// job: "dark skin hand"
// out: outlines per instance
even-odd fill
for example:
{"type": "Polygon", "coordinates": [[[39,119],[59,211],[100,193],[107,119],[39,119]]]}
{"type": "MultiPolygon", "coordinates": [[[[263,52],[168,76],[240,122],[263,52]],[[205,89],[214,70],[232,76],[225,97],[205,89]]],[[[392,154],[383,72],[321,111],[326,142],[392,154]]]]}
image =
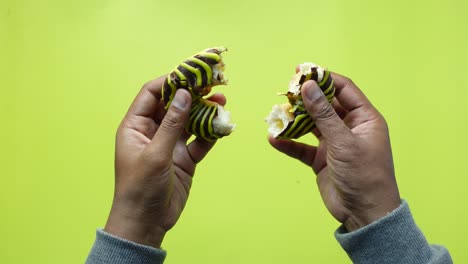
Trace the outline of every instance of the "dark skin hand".
{"type": "Polygon", "coordinates": [[[400,198],[395,176],[388,128],[385,120],[353,82],[346,77],[333,73],[332,76],[335,81],[336,92],[334,102],[330,105],[315,81],[307,81],[303,86],[301,92],[307,111],[315,121],[318,129],[313,132],[319,140],[318,146],[313,146],[288,140],[281,140],[270,137],[269,142],[276,149],[288,155],[301,161],[312,168],[316,175],[317,184],[326,207],[335,219],[344,224],[348,231],[352,231],[369,224],[383,217],[400,205],[400,198]]]}
{"type": "MultiPolygon", "coordinates": [[[[215,142],[207,142],[199,137],[187,144],[190,135],[183,129],[188,119],[191,103],[191,97],[188,91],[179,89],[167,113],[164,109],[161,97],[161,89],[166,75],[145,84],[132,104],[117,131],[115,157],[115,190],[112,208],[104,230],[111,234],[141,244],[159,248],[166,232],[174,226],[179,218],[187,201],[196,166],[212,148],[215,142]]],[[[223,95],[216,94],[208,99],[223,105],[227,102],[223,95]]]]}
{"type": "MultiPolygon", "coordinates": [[[[113,205],[104,230],[109,233],[134,242],[159,248],[166,232],[174,226],[181,214],[187,200],[196,164],[202,160],[215,143],[198,138],[187,144],[190,135],[183,131],[189,115],[191,101],[190,94],[183,90],[178,91],[170,108],[166,114],[161,97],[161,89],[165,76],[146,84],[135,99],[117,131],[115,161],[116,184],[113,205]]],[[[273,146],[284,153],[300,160],[312,168],[317,175],[317,182],[324,202],[331,214],[350,231],[376,221],[399,206],[400,199],[394,175],[393,164],[387,125],[384,119],[355,85],[349,79],[333,73],[336,87],[336,97],[332,108],[315,82],[309,81],[303,85],[302,93],[307,111],[316,121],[318,129],[315,133],[320,142],[318,146],[312,146],[288,140],[269,139],[273,146]]],[[[225,98],[221,95],[214,95],[210,99],[224,106],[225,98]]]]}

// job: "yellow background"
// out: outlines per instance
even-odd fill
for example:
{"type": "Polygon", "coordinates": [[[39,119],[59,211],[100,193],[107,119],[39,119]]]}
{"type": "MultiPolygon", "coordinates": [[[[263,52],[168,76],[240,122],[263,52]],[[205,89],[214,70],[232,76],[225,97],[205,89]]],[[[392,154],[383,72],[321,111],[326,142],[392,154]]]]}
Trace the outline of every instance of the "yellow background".
{"type": "MultiPolygon", "coordinates": [[[[416,220],[430,242],[443,244],[449,249],[456,263],[468,263],[466,246],[468,209],[467,124],[467,3],[461,0],[329,1],[252,1],[248,0],[226,1],[149,1],[95,0],[71,1],[1,0],[0,5],[0,115],[1,119],[0,146],[0,263],[83,263],[95,237],[95,229],[104,225],[111,203],[113,191],[113,154],[115,129],[143,83],[167,72],[185,58],[207,47],[223,45],[230,49],[225,58],[230,86],[216,88],[228,97],[228,107],[238,128],[231,136],[221,140],[208,158],[198,167],[190,199],[178,224],[166,237],[162,247],[168,250],[168,263],[350,263],[347,256],[335,240],[332,233],[339,225],[324,208],[315,185],[315,177],[308,167],[273,150],[266,141],[266,125],[263,120],[274,104],[285,102],[275,93],[284,91],[297,63],[312,61],[352,78],[385,116],[390,126],[397,177],[402,197],[408,200],[416,220]]],[[[311,135],[302,141],[315,142],[311,135]]]]}

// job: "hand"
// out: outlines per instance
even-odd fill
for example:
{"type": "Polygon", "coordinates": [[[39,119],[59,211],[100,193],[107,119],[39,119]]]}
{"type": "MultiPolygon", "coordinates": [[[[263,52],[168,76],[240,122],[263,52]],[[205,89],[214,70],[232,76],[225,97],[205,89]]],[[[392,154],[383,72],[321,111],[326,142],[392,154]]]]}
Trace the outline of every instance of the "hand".
{"type": "Polygon", "coordinates": [[[313,132],[319,140],[318,146],[312,146],[288,140],[278,140],[270,137],[269,141],[273,147],[286,154],[301,161],[312,168],[317,176],[317,183],[323,200],[330,213],[350,231],[356,230],[381,218],[396,208],[400,205],[400,198],[395,176],[388,130],[386,122],[382,116],[371,104],[365,96],[351,80],[337,74],[331,74],[335,81],[336,92],[333,104],[329,104],[319,87],[314,81],[309,81],[304,84],[301,92],[307,111],[315,121],[318,129],[313,132]]]}
{"type": "MultiPolygon", "coordinates": [[[[115,164],[115,190],[112,208],[104,231],[134,242],[155,247],[160,247],[165,233],[174,226],[180,216],[187,201],[196,165],[202,160],[215,143],[198,138],[187,144],[190,135],[183,129],[188,119],[191,103],[190,93],[182,89],[178,90],[170,107],[166,114],[161,97],[161,87],[166,77],[163,76],[144,85],[125,116],[118,129],[116,139],[115,164]]],[[[209,99],[222,105],[226,103],[223,95],[216,94],[209,99]]]]}

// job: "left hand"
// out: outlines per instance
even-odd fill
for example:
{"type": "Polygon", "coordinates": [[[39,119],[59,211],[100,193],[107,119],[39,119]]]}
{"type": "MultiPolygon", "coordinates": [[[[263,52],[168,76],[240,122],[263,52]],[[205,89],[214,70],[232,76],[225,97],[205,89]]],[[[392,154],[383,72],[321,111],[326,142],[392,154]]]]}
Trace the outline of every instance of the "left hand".
{"type": "MultiPolygon", "coordinates": [[[[188,91],[179,89],[167,113],[164,109],[161,94],[162,85],[166,75],[145,84],[132,104],[117,131],[115,157],[115,190],[112,208],[105,228],[106,232],[137,243],[152,246],[157,248],[161,246],[165,233],[174,226],[180,216],[188,198],[190,188],[197,163],[201,161],[213,146],[215,142],[208,142],[203,139],[197,138],[187,145],[190,135],[184,130],[189,114],[192,100],[188,91]]],[[[226,100],[223,95],[215,94],[209,99],[224,106],[226,100]]]]}

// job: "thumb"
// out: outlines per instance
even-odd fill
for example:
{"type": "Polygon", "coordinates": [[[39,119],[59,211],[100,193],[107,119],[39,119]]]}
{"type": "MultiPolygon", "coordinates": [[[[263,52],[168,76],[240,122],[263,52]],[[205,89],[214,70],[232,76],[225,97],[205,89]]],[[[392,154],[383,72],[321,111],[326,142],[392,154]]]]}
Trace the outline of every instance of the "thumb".
{"type": "Polygon", "coordinates": [[[318,85],[315,81],[306,81],[301,88],[301,93],[306,110],[315,122],[323,137],[328,140],[334,142],[342,140],[351,134],[350,130],[337,114],[334,108],[329,102],[318,85]]]}
{"type": "Polygon", "coordinates": [[[158,150],[157,152],[161,154],[166,154],[170,157],[172,157],[172,153],[176,143],[184,129],[190,112],[191,102],[191,97],[189,92],[183,89],[178,89],[169,108],[152,140],[151,144],[154,148],[158,150]]]}

